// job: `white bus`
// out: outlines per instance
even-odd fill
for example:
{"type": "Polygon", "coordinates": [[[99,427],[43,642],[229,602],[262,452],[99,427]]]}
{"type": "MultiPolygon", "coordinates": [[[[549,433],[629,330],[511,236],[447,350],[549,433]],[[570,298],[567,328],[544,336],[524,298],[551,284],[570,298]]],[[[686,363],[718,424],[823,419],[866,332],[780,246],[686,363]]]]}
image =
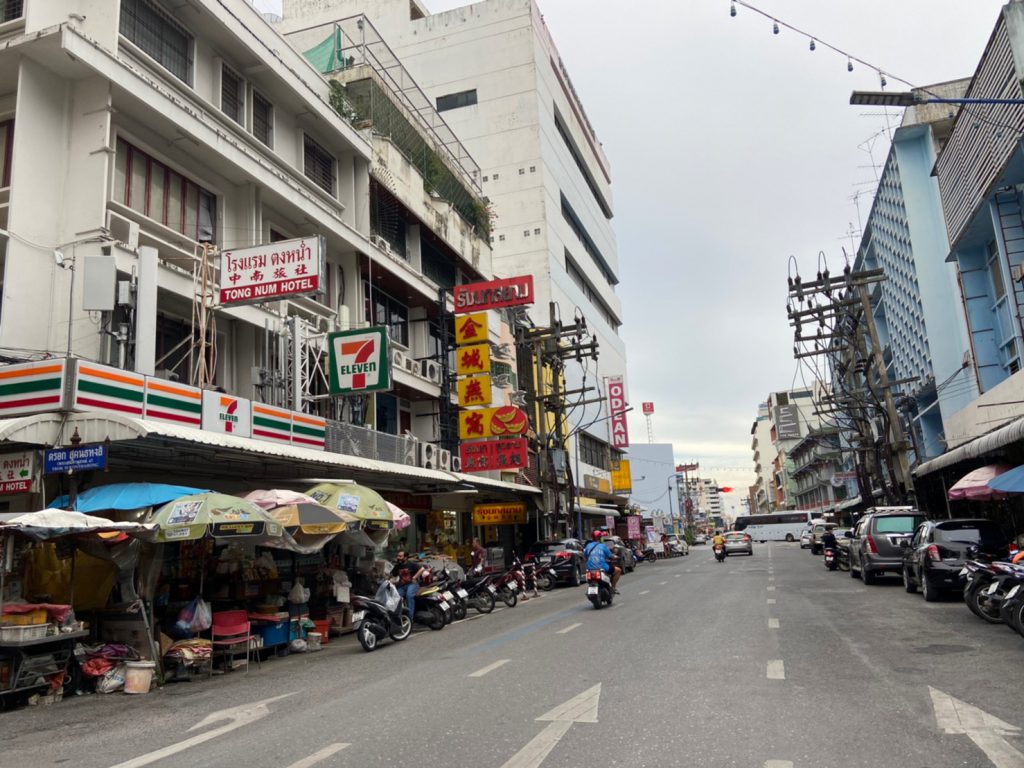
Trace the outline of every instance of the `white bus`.
{"type": "Polygon", "coordinates": [[[808,511],[795,511],[789,512],[743,516],[737,517],[734,524],[734,531],[742,531],[750,535],[753,540],[761,542],[770,541],[786,541],[791,542],[799,540],[801,532],[811,524],[813,518],[822,517],[820,512],[813,513],[808,511]]]}

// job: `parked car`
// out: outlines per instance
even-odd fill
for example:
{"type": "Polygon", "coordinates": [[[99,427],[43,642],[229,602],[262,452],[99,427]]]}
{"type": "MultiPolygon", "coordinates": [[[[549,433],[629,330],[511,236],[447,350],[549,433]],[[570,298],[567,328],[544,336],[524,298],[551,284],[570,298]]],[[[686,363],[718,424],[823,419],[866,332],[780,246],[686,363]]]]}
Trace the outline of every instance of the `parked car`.
{"type": "Polygon", "coordinates": [[[677,535],[670,535],[668,544],[670,548],[676,555],[683,556],[689,554],[689,545],[686,540],[686,539],[677,535]]]}
{"type": "Polygon", "coordinates": [[[525,560],[533,560],[540,563],[552,563],[554,573],[558,582],[565,583],[577,586],[585,580],[586,572],[586,558],[584,554],[584,545],[579,539],[566,539],[541,541],[531,545],[525,556],[525,560]]]}
{"type": "Polygon", "coordinates": [[[916,592],[919,587],[926,601],[931,602],[938,600],[944,590],[960,590],[964,584],[960,573],[966,559],[975,559],[975,552],[988,560],[1006,557],[1009,550],[1009,540],[1003,530],[993,521],[982,519],[951,519],[953,520],[925,521],[918,526],[909,542],[904,543],[902,575],[906,592],[916,592]],[[973,551],[968,554],[969,546],[973,551]]]}
{"type": "Polygon", "coordinates": [[[815,522],[812,526],[811,530],[812,532],[810,545],[812,555],[818,555],[822,554],[821,538],[826,530],[834,530],[838,525],[834,523],[820,522],[815,522]]]}
{"type": "Polygon", "coordinates": [[[607,545],[614,555],[619,558],[619,563],[624,572],[631,572],[635,569],[636,561],[632,550],[618,535],[612,535],[603,537],[603,542],[607,545]]]}
{"type": "Polygon", "coordinates": [[[708,539],[706,535],[702,533],[695,535],[694,540],[694,545],[703,545],[707,543],[708,539]]]}
{"type": "Polygon", "coordinates": [[[731,532],[724,534],[726,555],[735,554],[742,554],[753,555],[752,540],[750,536],[742,532],[731,532]]]}
{"type": "Polygon", "coordinates": [[[801,549],[810,548],[813,535],[812,528],[808,527],[801,532],[799,540],[801,549]]]}
{"type": "Polygon", "coordinates": [[[850,575],[855,578],[859,575],[866,585],[874,583],[877,576],[887,573],[901,574],[903,569],[903,549],[900,542],[909,541],[915,530],[925,519],[924,514],[909,507],[882,507],[870,509],[856,524],[849,539],[850,575]]]}

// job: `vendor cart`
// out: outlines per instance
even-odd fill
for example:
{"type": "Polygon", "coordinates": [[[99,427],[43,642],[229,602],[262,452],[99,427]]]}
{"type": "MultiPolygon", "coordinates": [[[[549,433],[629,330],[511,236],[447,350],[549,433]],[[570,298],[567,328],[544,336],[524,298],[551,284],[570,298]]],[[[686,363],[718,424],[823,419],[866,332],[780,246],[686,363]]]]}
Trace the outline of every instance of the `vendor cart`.
{"type": "Polygon", "coordinates": [[[76,641],[88,635],[88,631],[82,630],[53,635],[37,634],[47,630],[49,625],[4,627],[0,642],[0,697],[49,686],[59,675],[61,683],[68,670],[76,641]]]}

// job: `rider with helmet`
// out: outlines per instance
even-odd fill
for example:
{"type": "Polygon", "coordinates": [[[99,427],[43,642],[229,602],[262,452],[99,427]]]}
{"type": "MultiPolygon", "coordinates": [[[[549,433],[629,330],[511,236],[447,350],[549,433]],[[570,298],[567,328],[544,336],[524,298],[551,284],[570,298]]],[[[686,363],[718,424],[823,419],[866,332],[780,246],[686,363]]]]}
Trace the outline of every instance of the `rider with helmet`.
{"type": "Polygon", "coordinates": [[[587,557],[587,570],[603,571],[611,575],[611,585],[614,593],[619,594],[617,584],[621,575],[621,568],[613,563],[614,557],[610,549],[602,541],[604,535],[601,530],[595,530],[592,535],[593,540],[587,544],[584,553],[587,557]]]}

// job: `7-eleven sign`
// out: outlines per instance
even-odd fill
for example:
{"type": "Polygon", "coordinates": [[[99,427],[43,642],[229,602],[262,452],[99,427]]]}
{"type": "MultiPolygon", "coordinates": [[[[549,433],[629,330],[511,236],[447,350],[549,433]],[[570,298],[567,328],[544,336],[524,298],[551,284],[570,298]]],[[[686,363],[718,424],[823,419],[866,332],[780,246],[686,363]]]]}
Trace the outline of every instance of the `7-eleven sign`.
{"type": "Polygon", "coordinates": [[[389,342],[387,327],[374,327],[333,333],[328,335],[330,378],[330,394],[340,395],[391,389],[389,342]]]}

